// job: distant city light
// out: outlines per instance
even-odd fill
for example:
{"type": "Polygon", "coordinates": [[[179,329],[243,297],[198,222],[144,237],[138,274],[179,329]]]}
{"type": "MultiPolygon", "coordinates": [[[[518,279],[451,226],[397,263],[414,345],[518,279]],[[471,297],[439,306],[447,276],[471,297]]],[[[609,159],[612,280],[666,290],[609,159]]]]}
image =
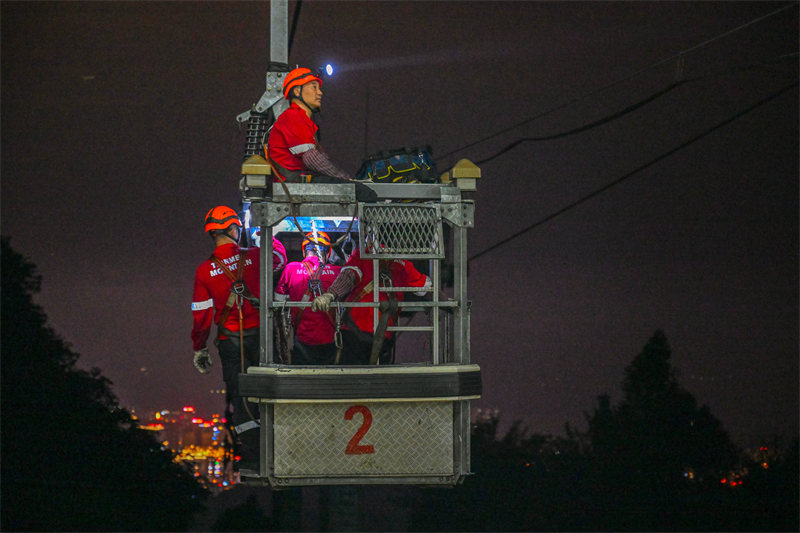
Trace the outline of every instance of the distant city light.
{"type": "Polygon", "coordinates": [[[160,443],[163,450],[170,450],[174,453],[173,462],[188,465],[194,470],[194,475],[202,485],[226,490],[239,483],[234,478],[232,454],[227,444],[227,428],[223,425],[224,420],[218,412],[212,415],[213,419],[199,416],[194,406],[186,405],[180,410],[171,411],[167,410],[151,411],[150,419],[146,424],[140,422],[139,427],[159,434],[160,443]]]}

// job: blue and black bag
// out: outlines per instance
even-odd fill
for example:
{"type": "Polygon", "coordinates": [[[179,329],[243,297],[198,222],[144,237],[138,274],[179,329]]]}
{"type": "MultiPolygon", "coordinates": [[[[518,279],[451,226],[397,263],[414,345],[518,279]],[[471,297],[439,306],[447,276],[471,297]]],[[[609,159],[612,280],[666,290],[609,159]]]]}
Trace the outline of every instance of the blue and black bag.
{"type": "Polygon", "coordinates": [[[439,181],[435,162],[432,156],[432,149],[428,146],[422,147],[404,147],[396,150],[382,151],[365,158],[355,178],[360,180],[369,179],[377,183],[435,183],[439,181]]]}

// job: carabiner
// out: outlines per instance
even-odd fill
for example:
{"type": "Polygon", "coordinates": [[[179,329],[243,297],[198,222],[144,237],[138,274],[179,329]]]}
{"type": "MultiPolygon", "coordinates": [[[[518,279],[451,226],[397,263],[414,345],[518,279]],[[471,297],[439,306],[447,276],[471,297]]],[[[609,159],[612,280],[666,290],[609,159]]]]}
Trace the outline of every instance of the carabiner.
{"type": "Polygon", "coordinates": [[[342,315],[340,302],[336,302],[336,321],[334,339],[334,343],[337,349],[341,349],[343,346],[342,336],[341,329],[341,321],[342,315]]]}

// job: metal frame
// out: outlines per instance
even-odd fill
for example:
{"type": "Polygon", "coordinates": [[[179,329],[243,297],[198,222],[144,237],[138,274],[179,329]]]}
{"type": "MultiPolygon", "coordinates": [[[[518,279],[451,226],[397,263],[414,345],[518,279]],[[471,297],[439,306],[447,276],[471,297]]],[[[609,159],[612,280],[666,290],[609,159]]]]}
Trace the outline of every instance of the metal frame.
{"type": "MultiPolygon", "coordinates": [[[[251,223],[261,229],[261,295],[262,309],[260,366],[248,368],[247,373],[239,376],[242,393],[260,404],[261,460],[259,472],[246,471],[241,473],[243,482],[251,484],[268,484],[274,487],[331,484],[389,484],[455,485],[470,473],[470,400],[480,396],[480,369],[470,364],[469,315],[466,269],[466,231],[473,226],[473,202],[463,198],[457,184],[366,184],[378,194],[378,204],[359,205],[356,201],[354,184],[286,184],[286,187],[263,183],[273,191],[250,203],[251,223]],[[391,326],[390,331],[419,332],[432,335],[428,363],[369,367],[301,367],[276,364],[273,337],[273,316],[285,307],[308,307],[310,302],[273,302],[272,253],[273,226],[293,223],[294,217],[352,217],[370,206],[387,209],[419,206],[436,211],[437,236],[441,249],[435,253],[407,254],[380,254],[379,258],[429,259],[432,284],[430,301],[399,302],[398,308],[431,310],[431,324],[427,326],[391,326]],[[413,472],[406,475],[323,475],[275,476],[275,406],[360,402],[375,406],[388,402],[410,402],[421,406],[444,402],[452,403],[452,471],[444,476],[440,471],[429,475],[413,472]],[[453,298],[441,299],[441,263],[450,254],[454,271],[453,298]],[[388,395],[363,395],[365,380],[379,380],[388,375],[391,379],[388,395]],[[453,379],[458,383],[468,375],[471,385],[460,392],[444,396],[435,391],[453,389],[453,379]],[[444,247],[442,225],[450,225],[451,251],[444,247]],[[329,398],[318,392],[327,389],[332,391],[329,398]]],[[[371,306],[378,314],[379,291],[402,291],[419,289],[395,287],[375,289],[372,303],[341,303],[341,308],[371,306]]],[[[359,241],[363,244],[361,232],[364,224],[359,224],[359,241]]],[[[377,269],[379,259],[375,256],[372,267],[377,269]]]]}

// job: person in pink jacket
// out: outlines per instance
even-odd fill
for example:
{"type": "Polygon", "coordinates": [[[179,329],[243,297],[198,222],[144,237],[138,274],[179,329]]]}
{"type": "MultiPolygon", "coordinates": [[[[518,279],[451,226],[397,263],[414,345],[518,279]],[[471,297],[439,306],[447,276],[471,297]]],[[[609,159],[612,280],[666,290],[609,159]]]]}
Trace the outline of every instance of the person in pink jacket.
{"type": "MultiPolygon", "coordinates": [[[[283,271],[275,289],[274,301],[279,302],[287,301],[300,302],[309,302],[327,290],[338,275],[342,267],[326,263],[331,254],[331,242],[327,233],[319,231],[306,234],[302,247],[305,256],[302,261],[289,263],[283,271]]],[[[334,364],[336,349],[334,340],[335,330],[335,321],[332,311],[312,311],[309,307],[292,309],[291,315],[294,334],[291,363],[297,365],[327,365],[334,364]]]]}

